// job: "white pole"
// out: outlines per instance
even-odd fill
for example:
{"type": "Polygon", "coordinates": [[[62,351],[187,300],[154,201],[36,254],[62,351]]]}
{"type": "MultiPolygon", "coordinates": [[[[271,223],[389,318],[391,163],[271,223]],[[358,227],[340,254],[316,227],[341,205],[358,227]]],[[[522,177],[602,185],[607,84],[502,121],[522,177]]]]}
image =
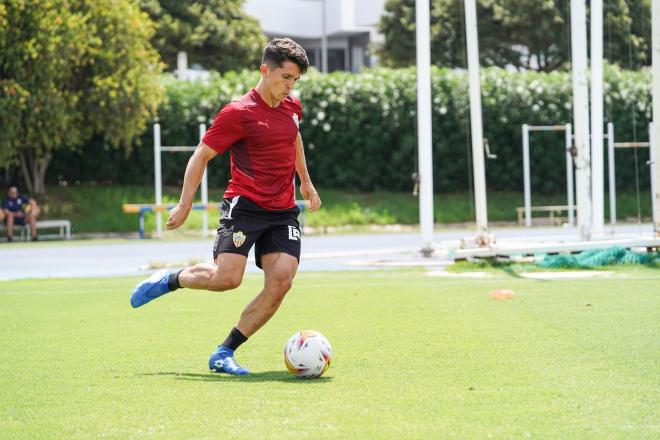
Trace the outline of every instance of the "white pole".
{"type": "Polygon", "coordinates": [[[524,183],[524,196],[525,218],[525,227],[531,227],[531,193],[530,170],[529,132],[529,127],[527,124],[523,124],[522,128],[523,144],[523,161],[524,183]]]}
{"type": "Polygon", "coordinates": [[[423,255],[430,256],[432,252],[434,218],[433,213],[433,182],[432,159],[431,86],[430,51],[430,21],[429,0],[416,0],[416,48],[417,70],[417,106],[418,128],[418,157],[419,179],[420,224],[422,236],[422,244],[421,251],[423,255]]]}
{"type": "Polygon", "coordinates": [[[188,80],[188,69],[187,56],[187,52],[183,51],[179,51],[177,54],[177,69],[176,73],[178,78],[182,80],[188,80]]]}
{"type": "Polygon", "coordinates": [[[602,0],[591,0],[590,4],[591,20],[591,107],[591,150],[592,180],[592,234],[601,236],[604,232],[604,171],[603,132],[603,6],[602,0]]]}
{"type": "MultiPolygon", "coordinates": [[[[653,80],[652,84],[653,96],[653,122],[660,121],[660,3],[656,0],[652,1],[652,66],[653,80]]],[[[653,173],[654,191],[652,195],[656,207],[660,206],[660,123],[655,123],[652,138],[653,140],[649,150],[654,150],[649,154],[656,159],[652,165],[653,173]]],[[[660,208],[653,211],[653,220],[655,236],[660,238],[660,208]]]]}
{"type": "Polygon", "coordinates": [[[467,48],[469,83],[471,128],[473,167],[475,191],[475,206],[478,236],[485,236],[488,232],[485,166],[482,126],[482,115],[480,81],[478,40],[476,7],[475,0],[465,0],[465,11],[467,42],[467,48]]]}
{"type": "MultiPolygon", "coordinates": [[[[156,205],[162,205],[162,186],[161,163],[161,141],[160,124],[156,123],[154,126],[154,156],[155,178],[155,201],[156,205]]],[[[162,237],[162,219],[160,211],[156,211],[156,237],[158,238],[162,237]]]]}
{"type": "Polygon", "coordinates": [[[327,74],[328,70],[328,52],[327,29],[327,25],[326,21],[327,15],[327,0],[321,0],[322,5],[321,24],[321,29],[322,33],[321,38],[321,44],[322,66],[322,72],[327,74]]]}
{"type": "Polygon", "coordinates": [[[574,197],[575,192],[574,187],[574,180],[573,163],[571,151],[572,143],[572,124],[565,124],[565,145],[566,149],[565,153],[566,159],[567,192],[568,210],[568,222],[570,226],[575,226],[574,211],[575,202],[574,197]]]}
{"type": "Polygon", "coordinates": [[[614,132],[613,123],[609,122],[607,125],[608,151],[608,166],[609,182],[608,186],[610,205],[610,222],[612,225],[616,224],[616,198],[615,175],[615,160],[614,137],[614,132]]]}
{"type": "MultiPolygon", "coordinates": [[[[201,195],[202,200],[202,204],[206,207],[208,204],[208,187],[207,168],[205,168],[202,180],[201,195]]],[[[208,210],[204,208],[202,215],[202,237],[208,237],[208,210]]],[[[201,142],[203,138],[206,131],[206,124],[199,124],[199,137],[201,142]]]]}
{"type": "Polygon", "coordinates": [[[654,196],[658,191],[658,185],[660,184],[657,179],[657,173],[658,173],[656,161],[658,156],[654,148],[654,141],[655,137],[654,128],[655,123],[649,123],[649,155],[650,175],[651,183],[652,205],[652,215],[654,220],[658,214],[658,210],[660,207],[660,198],[654,196]]]}
{"type": "Polygon", "coordinates": [[[590,167],[589,134],[589,106],[586,23],[585,0],[571,0],[571,30],[573,97],[573,108],[575,140],[575,145],[577,149],[576,175],[578,223],[578,227],[581,240],[591,240],[591,190],[590,167]]]}

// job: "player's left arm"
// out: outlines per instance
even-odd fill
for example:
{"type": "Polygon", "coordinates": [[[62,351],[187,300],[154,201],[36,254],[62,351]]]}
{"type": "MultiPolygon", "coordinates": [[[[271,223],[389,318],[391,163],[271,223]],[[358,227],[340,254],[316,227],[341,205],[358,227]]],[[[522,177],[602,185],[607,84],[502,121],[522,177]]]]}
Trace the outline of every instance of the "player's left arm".
{"type": "Polygon", "coordinates": [[[321,207],[321,200],[312,182],[307,168],[303,144],[301,135],[298,132],[296,140],[296,162],[295,160],[296,171],[300,180],[300,191],[304,199],[309,201],[309,209],[313,212],[317,210],[321,207]]]}

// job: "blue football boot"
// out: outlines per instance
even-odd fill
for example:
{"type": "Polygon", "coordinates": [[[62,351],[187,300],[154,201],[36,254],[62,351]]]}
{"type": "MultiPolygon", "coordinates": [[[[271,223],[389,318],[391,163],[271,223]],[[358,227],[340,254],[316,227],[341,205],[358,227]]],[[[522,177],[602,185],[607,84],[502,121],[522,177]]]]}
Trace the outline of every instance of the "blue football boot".
{"type": "Polygon", "coordinates": [[[220,373],[223,372],[232,375],[245,375],[250,373],[250,370],[237,364],[233,357],[235,351],[221,345],[211,354],[209,361],[209,370],[220,373]]]}
{"type": "Polygon", "coordinates": [[[169,274],[166,270],[160,270],[147,279],[138,284],[132,293],[130,301],[133,308],[137,308],[169,292],[168,282],[169,274]]]}

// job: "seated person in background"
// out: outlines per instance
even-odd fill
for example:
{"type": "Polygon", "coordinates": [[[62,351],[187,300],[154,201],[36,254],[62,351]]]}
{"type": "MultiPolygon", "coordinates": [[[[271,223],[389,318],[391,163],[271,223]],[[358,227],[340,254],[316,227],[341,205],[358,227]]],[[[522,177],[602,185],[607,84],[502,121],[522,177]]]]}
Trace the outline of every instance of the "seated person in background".
{"type": "Polygon", "coordinates": [[[19,195],[16,186],[10,186],[7,193],[7,196],[2,199],[2,211],[4,215],[4,220],[7,230],[7,239],[9,242],[13,241],[13,225],[30,225],[32,240],[34,241],[38,240],[36,225],[37,219],[40,213],[40,209],[35,200],[24,195],[19,195]]]}

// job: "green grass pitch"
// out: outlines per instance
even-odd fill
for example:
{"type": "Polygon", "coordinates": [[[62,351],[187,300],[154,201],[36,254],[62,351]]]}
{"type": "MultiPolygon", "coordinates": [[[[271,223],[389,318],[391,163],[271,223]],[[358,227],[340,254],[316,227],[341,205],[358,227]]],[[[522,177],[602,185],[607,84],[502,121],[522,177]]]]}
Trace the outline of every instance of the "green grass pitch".
{"type": "Polygon", "coordinates": [[[279,313],[239,351],[237,359],[255,372],[246,378],[212,374],[207,369],[207,357],[236,321],[241,309],[262,286],[261,274],[248,275],[238,291],[223,293],[180,291],[134,311],[129,305],[129,293],[139,278],[16,281],[0,283],[0,438],[9,438],[311,438],[594,438],[660,438],[660,272],[652,269],[634,269],[607,280],[531,281],[496,272],[491,279],[433,278],[418,270],[299,274],[279,313]],[[282,361],[282,348],[288,337],[299,329],[317,329],[333,343],[334,362],[324,377],[314,380],[299,380],[288,374],[282,361]],[[506,288],[517,292],[513,301],[497,301],[488,296],[489,289],[506,288]]]}

